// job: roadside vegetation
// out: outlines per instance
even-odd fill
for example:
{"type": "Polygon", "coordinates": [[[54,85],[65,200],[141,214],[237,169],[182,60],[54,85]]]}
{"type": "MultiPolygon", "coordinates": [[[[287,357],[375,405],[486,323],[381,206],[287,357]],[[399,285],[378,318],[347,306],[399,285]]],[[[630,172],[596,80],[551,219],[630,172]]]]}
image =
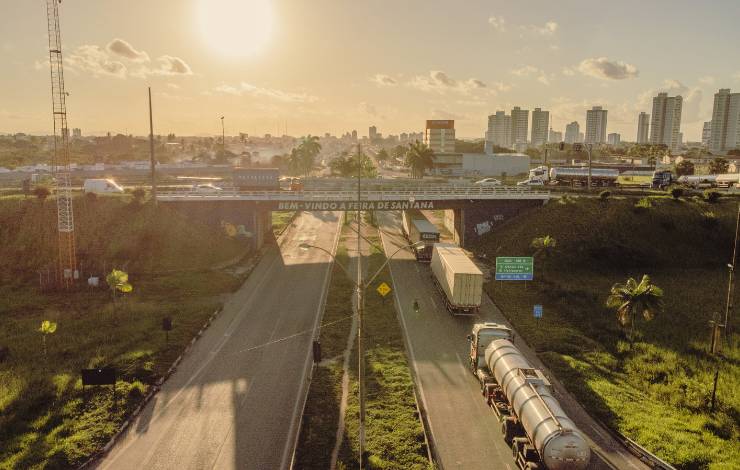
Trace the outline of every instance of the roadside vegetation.
{"type": "Polygon", "coordinates": [[[279,235],[285,230],[288,225],[292,223],[295,215],[295,211],[272,211],[272,222],[273,232],[275,236],[279,235]]]}
{"type": "MultiPolygon", "coordinates": [[[[488,293],[556,376],[591,414],[680,469],[736,469],[740,460],[740,336],[734,332],[730,347],[725,341],[721,355],[714,356],[709,353],[711,335],[710,320],[724,316],[728,277],[727,263],[731,260],[737,201],[670,194],[665,197],[650,197],[637,201],[614,197],[607,199],[564,198],[522,215],[517,220],[485,236],[476,250],[492,260],[497,256],[535,256],[535,282],[527,283],[491,281],[485,286],[488,293]],[[720,368],[715,410],[711,410],[712,385],[716,369],[720,368]],[[544,304],[544,318],[535,319],[532,313],[533,304],[544,304]],[[546,238],[558,241],[545,249],[546,238]]],[[[730,317],[731,330],[736,333],[739,323],[734,315],[730,317]]]]}
{"type": "MultiPolygon", "coordinates": [[[[393,285],[387,267],[367,290],[365,304],[366,400],[366,443],[367,469],[429,469],[423,430],[416,408],[413,385],[401,332],[391,294],[384,300],[374,289],[382,282],[393,285]]],[[[351,326],[351,321],[342,321],[351,311],[354,283],[349,281],[341,269],[335,266],[332,276],[323,323],[332,325],[322,328],[321,337],[323,359],[339,358],[315,369],[303,422],[298,451],[298,468],[329,468],[339,419],[339,404],[341,400],[342,358],[351,326]]],[[[337,468],[355,468],[358,464],[358,439],[359,413],[357,373],[357,350],[354,342],[349,363],[350,382],[344,433],[338,457],[337,468]]],[[[386,260],[375,229],[369,228],[365,237],[373,244],[369,258],[365,258],[368,275],[377,271],[386,260]]],[[[347,235],[351,229],[344,226],[338,260],[347,266],[347,235]]]]}
{"type": "Polygon", "coordinates": [[[236,275],[213,267],[239,264],[249,254],[244,241],[226,237],[221,231],[196,224],[161,204],[157,209],[141,201],[99,197],[75,199],[75,213],[78,238],[78,254],[83,276],[80,288],[72,292],[39,292],[39,273],[53,263],[56,250],[56,205],[36,199],[0,201],[0,362],[0,468],[66,469],[77,467],[99,450],[118,429],[222,302],[222,296],[240,287],[246,274],[236,275]],[[112,386],[81,387],[80,368],[113,367],[118,371],[114,397],[112,386]],[[163,317],[172,317],[173,328],[167,341],[162,326],[163,317]],[[99,288],[88,287],[85,281],[91,273],[101,278],[99,288]]]}

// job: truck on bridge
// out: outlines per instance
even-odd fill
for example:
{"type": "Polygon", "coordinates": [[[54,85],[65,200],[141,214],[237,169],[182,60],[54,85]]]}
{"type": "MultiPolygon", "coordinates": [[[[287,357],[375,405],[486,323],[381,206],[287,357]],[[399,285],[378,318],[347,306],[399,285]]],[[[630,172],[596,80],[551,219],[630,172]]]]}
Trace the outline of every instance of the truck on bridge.
{"type": "Polygon", "coordinates": [[[417,260],[421,262],[430,262],[432,257],[433,248],[434,244],[439,242],[440,238],[440,233],[436,226],[430,222],[420,210],[414,209],[402,210],[402,231],[405,238],[413,245],[423,241],[423,245],[413,248],[417,260]]]}
{"type": "Polygon", "coordinates": [[[471,334],[467,337],[470,344],[469,365],[479,383],[484,397],[501,422],[502,433],[507,444],[511,445],[513,455],[518,468],[522,470],[583,470],[588,466],[591,452],[589,445],[574,423],[565,413],[552,393],[551,385],[542,372],[531,365],[514,344],[514,339],[511,329],[496,323],[479,323],[474,325],[471,334]]]}
{"type": "Polygon", "coordinates": [[[481,304],[483,281],[483,274],[459,246],[447,243],[436,243],[433,248],[431,262],[432,279],[435,285],[442,295],[445,306],[450,313],[457,315],[472,315],[477,313],[481,304]]]}

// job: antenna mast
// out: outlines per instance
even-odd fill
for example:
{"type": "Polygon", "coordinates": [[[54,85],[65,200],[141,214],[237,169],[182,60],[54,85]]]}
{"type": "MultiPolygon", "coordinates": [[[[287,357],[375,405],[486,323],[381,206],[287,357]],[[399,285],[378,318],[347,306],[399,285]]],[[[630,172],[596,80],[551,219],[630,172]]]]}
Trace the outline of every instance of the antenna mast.
{"type": "Polygon", "coordinates": [[[72,204],[69,145],[69,131],[67,123],[66,102],[66,95],[64,83],[62,52],[59,17],[59,4],[62,0],[46,0],[47,12],[49,52],[53,108],[54,133],[53,150],[51,165],[55,188],[57,203],[58,233],[58,284],[68,289],[79,275],[76,262],[73,209],[72,204]]]}

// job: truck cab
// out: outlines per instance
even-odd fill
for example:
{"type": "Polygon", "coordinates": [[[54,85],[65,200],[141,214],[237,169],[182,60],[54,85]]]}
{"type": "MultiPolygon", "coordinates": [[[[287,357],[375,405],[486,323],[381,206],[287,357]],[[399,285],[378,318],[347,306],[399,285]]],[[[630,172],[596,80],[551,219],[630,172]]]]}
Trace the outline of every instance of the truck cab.
{"type": "Polygon", "coordinates": [[[469,363],[472,371],[481,381],[481,385],[484,386],[484,377],[480,375],[488,373],[488,368],[486,364],[484,355],[487,347],[492,341],[500,339],[506,339],[513,342],[514,338],[513,333],[511,329],[501,324],[489,322],[479,323],[474,325],[471,334],[467,337],[470,344],[469,363]]]}
{"type": "Polygon", "coordinates": [[[657,170],[653,172],[652,185],[652,189],[665,189],[677,181],[673,173],[669,170],[657,170]]]}

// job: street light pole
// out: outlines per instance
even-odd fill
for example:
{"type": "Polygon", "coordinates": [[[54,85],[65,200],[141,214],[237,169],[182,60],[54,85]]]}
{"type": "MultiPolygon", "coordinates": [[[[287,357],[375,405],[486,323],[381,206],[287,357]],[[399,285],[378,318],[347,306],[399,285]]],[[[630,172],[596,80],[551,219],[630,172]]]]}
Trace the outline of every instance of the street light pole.
{"type": "Polygon", "coordinates": [[[587,182],[588,186],[587,191],[591,192],[592,184],[592,148],[593,144],[589,143],[585,145],[588,153],[588,177],[587,182]]]}
{"type": "Polygon", "coordinates": [[[224,116],[221,116],[220,118],[222,126],[222,152],[226,153],[225,152],[225,133],[224,120],[224,116]]]}
{"type": "Polygon", "coordinates": [[[359,466],[360,470],[364,469],[365,433],[365,394],[364,383],[365,367],[363,344],[363,321],[364,299],[362,274],[361,229],[360,221],[361,215],[361,187],[362,165],[361,145],[358,141],[357,153],[358,163],[357,202],[358,202],[356,219],[357,229],[357,288],[358,336],[358,378],[359,422],[359,466]]]}

